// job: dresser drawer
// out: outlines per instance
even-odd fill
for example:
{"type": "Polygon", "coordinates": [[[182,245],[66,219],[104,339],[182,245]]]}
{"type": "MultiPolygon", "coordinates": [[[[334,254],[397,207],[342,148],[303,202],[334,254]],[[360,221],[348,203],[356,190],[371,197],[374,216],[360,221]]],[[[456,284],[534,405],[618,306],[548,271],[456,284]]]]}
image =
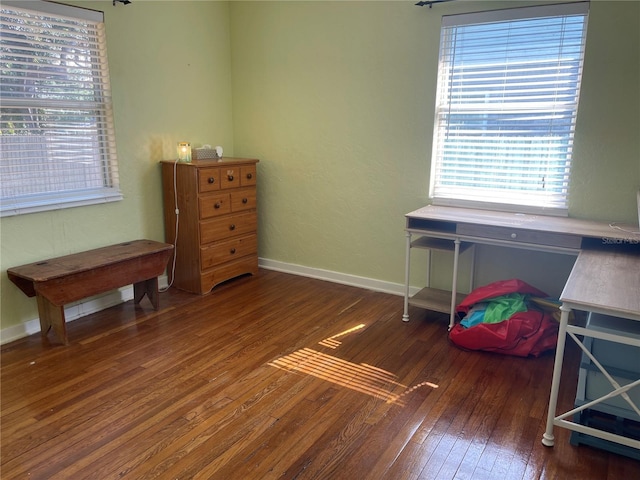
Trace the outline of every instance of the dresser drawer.
{"type": "Polygon", "coordinates": [[[198,189],[199,193],[204,193],[214,191],[220,189],[220,173],[219,168],[215,167],[199,168],[198,171],[198,189]]]}
{"type": "Polygon", "coordinates": [[[225,189],[230,188],[238,188],[241,184],[241,166],[229,166],[227,167],[220,167],[220,182],[221,188],[225,189]]]}
{"type": "Polygon", "coordinates": [[[244,210],[255,209],[257,204],[256,193],[256,188],[248,188],[246,189],[241,189],[231,192],[231,211],[236,212],[242,211],[244,210]]]}
{"type": "Polygon", "coordinates": [[[257,170],[256,165],[250,165],[246,166],[242,166],[240,170],[241,170],[240,177],[240,182],[241,186],[251,186],[256,185],[257,181],[257,170]]]}
{"type": "Polygon", "coordinates": [[[208,195],[199,197],[198,201],[199,205],[200,218],[204,219],[220,215],[226,214],[231,212],[232,206],[231,199],[229,193],[218,193],[220,194],[208,195]]]}
{"type": "Polygon", "coordinates": [[[234,238],[229,240],[213,244],[211,246],[201,249],[201,268],[204,270],[214,266],[246,256],[246,255],[257,254],[257,235],[253,234],[247,236],[234,238]]]}
{"type": "Polygon", "coordinates": [[[257,229],[257,213],[254,211],[249,213],[239,214],[234,214],[201,222],[200,227],[200,238],[201,244],[208,244],[214,241],[247,234],[255,233],[257,229]]]}
{"type": "Polygon", "coordinates": [[[458,224],[456,228],[456,233],[469,236],[523,243],[551,246],[580,249],[581,245],[581,237],[568,234],[528,230],[515,228],[468,224],[458,224]]]}

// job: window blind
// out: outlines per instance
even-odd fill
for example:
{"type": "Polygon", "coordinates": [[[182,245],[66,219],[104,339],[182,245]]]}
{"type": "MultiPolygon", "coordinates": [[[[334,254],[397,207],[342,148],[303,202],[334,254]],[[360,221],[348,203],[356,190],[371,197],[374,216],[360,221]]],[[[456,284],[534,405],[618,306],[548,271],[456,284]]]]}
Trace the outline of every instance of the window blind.
{"type": "Polygon", "coordinates": [[[443,17],[442,23],[434,133],[430,195],[434,203],[473,206],[484,205],[493,208],[501,205],[511,209],[549,210],[561,214],[566,213],[574,134],[585,46],[588,2],[580,2],[449,16],[443,17]]]}
{"type": "Polygon", "coordinates": [[[0,166],[0,208],[3,216],[121,199],[119,184],[104,24],[101,12],[45,2],[5,2],[0,7],[1,62],[0,83],[0,144],[2,151],[0,166]]]}

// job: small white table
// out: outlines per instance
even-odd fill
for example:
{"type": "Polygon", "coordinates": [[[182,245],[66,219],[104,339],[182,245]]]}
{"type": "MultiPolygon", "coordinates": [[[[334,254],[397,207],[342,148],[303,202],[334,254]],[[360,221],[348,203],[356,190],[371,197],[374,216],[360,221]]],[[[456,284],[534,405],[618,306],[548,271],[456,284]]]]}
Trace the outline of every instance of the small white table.
{"type": "Polygon", "coordinates": [[[640,248],[621,249],[582,250],[579,255],[568,279],[561,296],[561,315],[551,388],[546,429],[541,443],[550,447],[554,445],[553,427],[557,426],[639,449],[640,441],[587,426],[568,420],[575,414],[617,395],[623,396],[631,408],[640,416],[640,410],[626,394],[627,391],[640,385],[640,379],[621,387],[582,343],[576,335],[580,335],[640,347],[640,339],[627,337],[622,331],[620,335],[584,328],[569,324],[569,315],[572,309],[640,321],[640,248]],[[611,384],[611,392],[581,406],[560,415],[556,415],[557,402],[567,334],[571,337],[607,378],[611,384]]]}

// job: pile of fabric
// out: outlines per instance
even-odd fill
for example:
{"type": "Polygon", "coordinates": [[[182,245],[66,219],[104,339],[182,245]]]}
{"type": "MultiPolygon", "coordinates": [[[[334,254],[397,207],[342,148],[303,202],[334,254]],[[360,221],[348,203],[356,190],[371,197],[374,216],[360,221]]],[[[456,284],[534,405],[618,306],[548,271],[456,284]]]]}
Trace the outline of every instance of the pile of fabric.
{"type": "Polygon", "coordinates": [[[472,350],[483,350],[524,357],[531,356],[537,357],[543,352],[554,349],[557,341],[558,323],[556,319],[558,314],[557,303],[549,300],[547,294],[518,279],[512,279],[495,282],[475,289],[456,308],[456,312],[462,320],[451,329],[449,336],[452,342],[462,348],[472,350]]]}

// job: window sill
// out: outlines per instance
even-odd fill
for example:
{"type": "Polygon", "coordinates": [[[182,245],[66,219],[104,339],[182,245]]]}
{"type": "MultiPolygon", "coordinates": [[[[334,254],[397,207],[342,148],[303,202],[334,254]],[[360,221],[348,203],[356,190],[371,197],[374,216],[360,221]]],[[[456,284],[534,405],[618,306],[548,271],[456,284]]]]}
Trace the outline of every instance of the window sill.
{"type": "Polygon", "coordinates": [[[7,217],[26,214],[55,210],[120,201],[124,198],[119,191],[108,189],[95,192],[79,192],[75,194],[60,196],[37,196],[15,200],[2,200],[0,204],[0,217],[7,217]]]}
{"type": "Polygon", "coordinates": [[[515,213],[532,214],[551,216],[568,217],[568,208],[547,207],[528,205],[508,204],[504,203],[490,202],[445,198],[431,198],[432,205],[467,208],[485,210],[499,211],[515,213]]]}

